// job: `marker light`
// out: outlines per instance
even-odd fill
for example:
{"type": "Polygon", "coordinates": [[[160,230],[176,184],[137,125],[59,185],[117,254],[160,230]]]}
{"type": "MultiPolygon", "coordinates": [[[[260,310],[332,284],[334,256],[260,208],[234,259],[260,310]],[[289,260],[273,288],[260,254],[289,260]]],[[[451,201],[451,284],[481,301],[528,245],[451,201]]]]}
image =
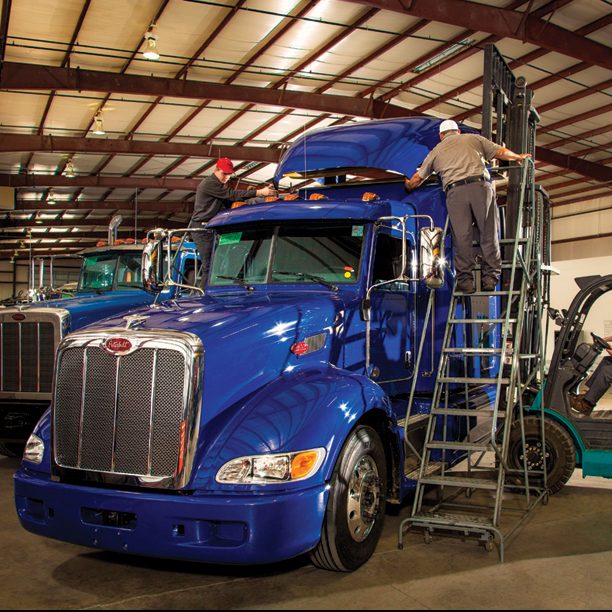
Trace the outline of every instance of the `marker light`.
{"type": "Polygon", "coordinates": [[[324,448],[285,454],[273,454],[239,457],[228,462],[217,472],[216,481],[222,484],[268,484],[304,480],[314,475],[318,470],[323,462],[326,452],[324,448]]]}

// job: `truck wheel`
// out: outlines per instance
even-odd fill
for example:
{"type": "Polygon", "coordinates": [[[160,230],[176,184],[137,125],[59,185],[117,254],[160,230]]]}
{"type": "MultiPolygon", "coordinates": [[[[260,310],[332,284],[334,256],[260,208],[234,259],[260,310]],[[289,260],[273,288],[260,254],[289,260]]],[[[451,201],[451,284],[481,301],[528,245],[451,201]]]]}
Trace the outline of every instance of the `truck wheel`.
{"type": "MultiPolygon", "coordinates": [[[[539,418],[531,416],[524,419],[527,463],[528,470],[542,471],[544,463],[544,456],[546,456],[547,476],[547,486],[551,494],[557,493],[567,482],[576,467],[576,448],[570,435],[561,425],[551,419],[545,418],[545,454],[542,449],[541,432],[541,423],[539,418]]],[[[509,468],[514,469],[523,469],[523,451],[521,439],[520,421],[513,424],[510,436],[509,457],[509,468]]],[[[534,476],[528,480],[536,487],[543,486],[542,478],[534,476]]],[[[524,479],[514,475],[512,478],[516,484],[524,484],[524,479]]]]}
{"type": "Polygon", "coordinates": [[[25,447],[25,443],[0,443],[0,454],[9,457],[22,457],[25,447]]]}
{"type": "Polygon", "coordinates": [[[350,435],[343,447],[330,480],[330,490],[319,545],[309,553],[315,566],[328,570],[350,572],[355,570],[368,560],[373,553],[381,535],[386,504],[387,484],[386,461],[382,443],[376,431],[366,426],[359,426],[350,435]]]}

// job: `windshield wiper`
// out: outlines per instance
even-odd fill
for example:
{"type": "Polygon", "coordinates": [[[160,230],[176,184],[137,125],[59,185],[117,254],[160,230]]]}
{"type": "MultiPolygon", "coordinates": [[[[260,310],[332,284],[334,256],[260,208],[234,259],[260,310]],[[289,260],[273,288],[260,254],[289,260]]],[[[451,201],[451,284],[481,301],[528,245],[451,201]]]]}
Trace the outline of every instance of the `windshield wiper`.
{"type": "Polygon", "coordinates": [[[216,278],[232,280],[236,282],[249,291],[253,291],[255,289],[244,282],[244,281],[234,276],[227,276],[217,275],[216,278]]]}
{"type": "Polygon", "coordinates": [[[310,279],[311,280],[322,284],[335,291],[339,290],[337,286],[318,276],[300,272],[291,272],[279,271],[275,270],[272,274],[287,275],[296,276],[310,279]]]}

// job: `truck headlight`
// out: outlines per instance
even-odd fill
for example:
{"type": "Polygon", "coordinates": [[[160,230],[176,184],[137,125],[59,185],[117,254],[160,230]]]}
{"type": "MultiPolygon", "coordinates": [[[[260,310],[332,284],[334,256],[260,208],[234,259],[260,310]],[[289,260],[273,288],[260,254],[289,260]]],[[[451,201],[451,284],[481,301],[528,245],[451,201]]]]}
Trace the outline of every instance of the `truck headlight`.
{"type": "Polygon", "coordinates": [[[273,454],[239,457],[228,462],[217,472],[216,481],[222,484],[268,484],[304,480],[314,475],[318,470],[323,462],[326,452],[325,447],[293,453],[273,454]]]}
{"type": "Polygon", "coordinates": [[[23,460],[36,464],[42,463],[44,452],[44,441],[34,434],[32,434],[29,438],[26,445],[23,456],[23,460]]]}

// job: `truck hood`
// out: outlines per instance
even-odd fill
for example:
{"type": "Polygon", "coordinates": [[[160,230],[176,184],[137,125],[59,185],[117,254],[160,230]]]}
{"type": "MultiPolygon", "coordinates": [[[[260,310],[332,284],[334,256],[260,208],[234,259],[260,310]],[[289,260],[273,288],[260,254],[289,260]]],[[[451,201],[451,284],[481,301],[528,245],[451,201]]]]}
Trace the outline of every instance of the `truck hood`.
{"type": "MultiPolygon", "coordinates": [[[[195,334],[201,339],[204,349],[204,405],[208,414],[202,414],[202,422],[207,420],[286,372],[291,372],[300,367],[318,366],[323,362],[336,364],[342,357],[337,337],[342,329],[346,297],[327,290],[250,294],[239,292],[229,295],[169,301],[155,307],[142,308],[130,314],[146,316],[146,321],[134,330],[174,330],[195,334]],[[308,354],[298,355],[290,350],[295,344],[325,333],[323,346],[308,354]],[[205,398],[215,398],[212,403],[205,398]]],[[[115,326],[124,330],[126,323],[121,316],[88,327],[87,331],[115,326]]]]}
{"type": "Polygon", "coordinates": [[[76,331],[91,322],[105,318],[152,303],[154,297],[144,291],[116,291],[102,294],[93,293],[89,294],[81,294],[73,298],[66,298],[41,302],[36,302],[19,308],[24,311],[35,309],[50,308],[62,309],[70,313],[70,331],[76,331]]]}

